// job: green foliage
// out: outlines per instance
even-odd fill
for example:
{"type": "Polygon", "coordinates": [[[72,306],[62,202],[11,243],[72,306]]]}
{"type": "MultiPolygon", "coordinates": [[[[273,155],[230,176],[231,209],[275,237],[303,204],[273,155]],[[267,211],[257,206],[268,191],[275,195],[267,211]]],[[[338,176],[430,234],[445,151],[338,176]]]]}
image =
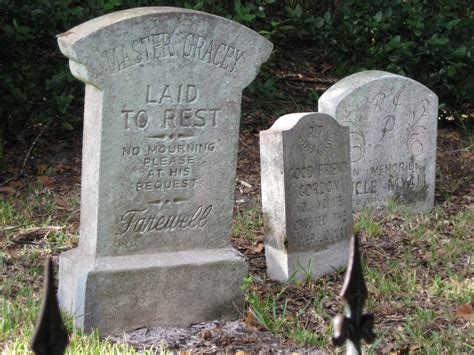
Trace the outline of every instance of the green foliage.
{"type": "Polygon", "coordinates": [[[62,127],[69,130],[73,128],[72,124],[80,119],[70,111],[70,106],[74,99],[83,97],[83,85],[73,78],[70,73],[65,60],[59,52],[56,42],[56,35],[90,18],[114,9],[120,4],[121,0],[97,1],[89,1],[87,5],[81,6],[76,2],[69,0],[56,0],[52,1],[40,0],[21,2],[10,0],[1,0],[0,5],[0,11],[3,15],[0,19],[0,60],[2,67],[0,74],[0,80],[4,94],[0,108],[3,124],[0,128],[0,135],[11,138],[15,136],[29,124],[37,122],[47,122],[51,120],[56,120],[61,123],[62,127]]]}
{"type": "MultiPolygon", "coordinates": [[[[370,346],[364,345],[365,352],[370,354],[400,351],[411,347],[419,353],[440,353],[455,354],[472,353],[472,330],[468,319],[462,320],[457,314],[458,306],[471,304],[474,287],[471,269],[474,244],[469,242],[474,222],[474,212],[460,201],[457,207],[439,206],[429,213],[406,216],[399,214],[388,216],[375,215],[372,220],[382,226],[382,232],[365,239],[362,265],[369,293],[366,311],[376,313],[378,340],[370,346]],[[393,319],[398,320],[395,331],[393,319]]],[[[0,233],[9,247],[0,251],[0,259],[3,268],[0,277],[0,346],[4,354],[27,354],[42,295],[42,263],[45,255],[69,249],[77,243],[77,224],[69,217],[76,214],[79,201],[78,191],[56,193],[45,187],[31,185],[25,190],[0,200],[0,233]],[[34,240],[34,244],[19,245],[11,242],[31,228],[44,228],[49,226],[51,231],[57,226],[67,233],[67,238],[58,238],[50,233],[34,240]],[[58,200],[67,199],[67,207],[58,208],[58,200]],[[44,222],[45,216],[49,216],[48,221],[44,222]]],[[[328,343],[333,332],[331,323],[335,313],[342,311],[342,301],[336,301],[343,281],[342,274],[325,276],[305,284],[283,284],[251,277],[245,278],[242,285],[248,309],[255,321],[279,336],[284,344],[294,341],[300,344],[314,346],[325,351],[335,351],[328,343]]],[[[165,347],[146,349],[137,345],[117,344],[107,339],[100,339],[97,332],[87,335],[76,330],[72,332],[67,354],[167,354],[172,352],[165,347]]],[[[67,318],[68,329],[72,331],[72,318],[67,318]]]]}
{"type": "Polygon", "coordinates": [[[261,80],[256,80],[249,85],[245,90],[245,94],[261,99],[266,99],[270,97],[276,90],[276,83],[274,79],[270,78],[261,78],[261,80]]]}
{"type": "Polygon", "coordinates": [[[421,82],[434,91],[440,98],[440,102],[458,110],[468,109],[472,108],[474,83],[473,61],[474,51],[474,22],[472,2],[465,0],[445,0],[434,2],[423,0],[414,0],[408,1],[398,0],[388,3],[382,0],[361,1],[344,0],[339,2],[334,10],[327,6],[307,11],[298,4],[293,8],[287,8],[288,18],[298,31],[293,33],[297,38],[313,40],[317,46],[324,49],[329,57],[333,59],[336,67],[336,74],[345,75],[364,69],[374,69],[385,70],[407,76],[421,82]]]}
{"type": "Polygon", "coordinates": [[[373,217],[373,210],[368,208],[364,208],[364,210],[359,213],[355,215],[354,233],[357,234],[364,232],[370,237],[375,237],[379,236],[382,232],[382,221],[379,220],[373,217]]]}
{"type": "Polygon", "coordinates": [[[234,219],[234,222],[232,228],[232,236],[244,239],[248,239],[254,241],[258,230],[263,227],[263,219],[260,211],[256,209],[252,208],[242,213],[238,211],[234,219]]]}
{"type": "Polygon", "coordinates": [[[285,291],[285,287],[274,295],[266,294],[262,299],[251,286],[253,282],[253,278],[249,277],[243,279],[244,283],[241,288],[245,293],[245,298],[249,305],[249,309],[252,313],[257,321],[266,329],[272,333],[277,335],[283,332],[288,321],[286,317],[287,299],[280,305],[282,296],[285,291]]]}
{"type": "MultiPolygon", "coordinates": [[[[71,104],[80,105],[83,95],[83,84],[71,76],[64,57],[59,53],[55,36],[87,20],[110,12],[132,7],[170,5],[204,11],[229,18],[251,27],[275,42],[282,41],[299,40],[310,41],[326,51],[326,55],[332,60],[334,74],[342,76],[364,69],[381,69],[405,75],[423,83],[438,95],[442,104],[459,111],[472,109],[474,87],[473,52],[474,19],[471,0],[444,0],[433,2],[422,0],[396,0],[389,3],[382,0],[361,1],[349,0],[334,1],[270,0],[91,0],[84,1],[64,0],[36,0],[21,2],[13,0],[0,0],[0,61],[1,65],[0,76],[2,99],[0,106],[0,163],[6,138],[12,141],[24,127],[53,120],[69,131],[80,118],[71,109],[71,104]]],[[[269,77],[263,82],[258,82],[248,90],[265,97],[275,89],[275,82],[269,77]]],[[[310,101],[317,99],[316,93],[310,93],[310,101]]]]}
{"type": "Polygon", "coordinates": [[[206,0],[189,1],[143,0],[90,0],[81,2],[70,0],[34,0],[26,2],[20,2],[13,0],[0,0],[0,48],[0,61],[1,65],[0,76],[2,99],[0,106],[0,163],[3,159],[3,148],[6,139],[13,141],[23,129],[37,123],[43,123],[53,120],[59,123],[63,129],[72,130],[80,118],[71,108],[71,104],[81,105],[83,98],[83,84],[73,78],[67,66],[67,59],[62,56],[56,44],[56,35],[90,19],[110,12],[132,7],[156,5],[170,5],[184,7],[218,14],[246,24],[265,16],[262,6],[276,0],[259,0],[250,2],[206,0]]]}
{"type": "Polygon", "coordinates": [[[275,39],[279,38],[281,39],[285,39],[288,32],[292,31],[295,27],[293,25],[289,25],[290,19],[285,19],[287,20],[277,21],[271,21],[269,22],[270,28],[268,29],[263,29],[259,31],[259,34],[268,38],[269,39],[275,39]]]}
{"type": "Polygon", "coordinates": [[[317,105],[318,101],[320,97],[319,93],[315,90],[314,89],[310,89],[308,93],[309,104],[313,105],[317,105]]]}

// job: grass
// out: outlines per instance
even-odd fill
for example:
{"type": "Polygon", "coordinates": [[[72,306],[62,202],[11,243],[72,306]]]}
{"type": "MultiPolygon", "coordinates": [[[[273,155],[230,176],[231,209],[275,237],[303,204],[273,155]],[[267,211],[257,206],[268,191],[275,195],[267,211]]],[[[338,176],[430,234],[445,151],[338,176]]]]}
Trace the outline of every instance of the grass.
{"type": "Polygon", "coordinates": [[[375,237],[379,236],[382,232],[382,221],[372,217],[374,212],[371,208],[364,208],[362,211],[354,216],[354,233],[359,234],[363,231],[371,237],[375,237]]]}
{"type": "MultiPolygon", "coordinates": [[[[474,351],[469,340],[472,329],[471,324],[455,316],[457,306],[473,302],[474,288],[471,257],[474,253],[474,243],[468,242],[474,225],[474,212],[464,207],[450,214],[441,208],[436,208],[432,212],[423,214],[393,214],[379,215],[366,211],[355,216],[356,229],[362,238],[364,260],[363,267],[370,295],[366,308],[376,314],[376,329],[379,339],[374,345],[365,346],[367,353],[373,353],[388,350],[412,349],[424,353],[441,352],[454,353],[474,351]]],[[[55,202],[60,196],[38,186],[22,196],[18,195],[0,201],[0,220],[3,226],[2,250],[1,259],[3,264],[1,290],[0,348],[6,353],[26,353],[28,345],[39,310],[44,255],[49,254],[57,255],[61,250],[74,246],[77,242],[77,198],[71,197],[61,210],[55,202]],[[20,244],[21,236],[43,227],[43,235],[26,238],[20,244]],[[57,228],[48,233],[47,229],[53,226],[57,228]],[[44,219],[41,224],[35,222],[44,219]]],[[[280,284],[250,277],[243,282],[248,308],[259,327],[301,345],[330,349],[329,339],[332,331],[331,321],[335,314],[342,312],[343,304],[336,299],[342,283],[342,273],[313,281],[309,272],[305,280],[284,284],[280,284]]],[[[86,335],[74,330],[68,350],[69,354],[103,353],[112,354],[127,353],[133,354],[137,351],[131,346],[115,344],[106,339],[100,339],[96,334],[86,335]]],[[[251,210],[246,213],[237,215],[234,225],[234,234],[257,240],[256,236],[261,230],[261,218],[258,210],[251,210]]],[[[145,353],[166,352],[165,348],[147,349],[145,353]]]]}
{"type": "Polygon", "coordinates": [[[263,218],[260,210],[255,208],[251,208],[243,212],[237,211],[233,224],[232,229],[232,235],[237,238],[247,238],[254,243],[256,234],[263,228],[263,218]]]}
{"type": "MultiPolygon", "coordinates": [[[[415,214],[391,201],[385,214],[365,210],[354,216],[355,228],[361,239],[364,273],[369,293],[366,310],[375,314],[375,332],[378,338],[373,345],[364,345],[365,353],[413,352],[425,354],[444,353],[472,353],[473,315],[459,313],[460,307],[474,303],[474,213],[465,181],[460,171],[452,173],[448,159],[441,159],[436,208],[427,213],[415,214]]],[[[58,256],[61,251],[77,246],[78,239],[79,195],[73,191],[67,193],[55,191],[34,182],[12,196],[1,197],[0,202],[0,351],[7,354],[28,353],[28,346],[39,311],[42,294],[43,261],[46,255],[58,256]]],[[[284,284],[267,280],[263,269],[262,218],[260,209],[253,208],[236,214],[232,231],[234,241],[246,241],[239,244],[241,250],[250,250],[253,256],[250,260],[252,276],[242,281],[246,296],[247,320],[257,328],[270,331],[286,342],[342,353],[342,349],[333,349],[329,342],[332,331],[332,318],[343,311],[344,303],[337,298],[343,283],[343,272],[339,271],[313,281],[309,265],[300,265],[305,279],[284,284]]],[[[95,334],[87,335],[72,329],[71,320],[67,318],[67,326],[72,332],[67,354],[103,354],[168,353],[165,346],[137,350],[130,345],[114,343],[95,334]]],[[[457,157],[458,149],[453,149],[452,157],[457,157]]],[[[470,149],[460,149],[460,154],[467,153],[470,149]]]]}
{"type": "MultiPolygon", "coordinates": [[[[0,200],[0,262],[2,267],[0,277],[0,352],[7,354],[31,353],[29,344],[40,309],[42,294],[43,261],[46,254],[57,255],[62,250],[71,248],[77,244],[77,209],[80,201],[77,195],[61,196],[39,185],[29,185],[24,194],[0,200]],[[58,202],[65,202],[58,206],[58,202]]],[[[137,352],[133,347],[121,344],[115,344],[106,339],[100,339],[97,334],[85,335],[78,331],[72,331],[72,320],[66,317],[66,325],[72,333],[66,354],[136,354],[137,352]]],[[[158,349],[146,349],[144,354],[166,353],[166,347],[158,349]]]]}
{"type": "MultiPolygon", "coordinates": [[[[355,226],[362,238],[364,259],[363,268],[370,295],[367,304],[367,310],[376,314],[376,331],[380,338],[372,345],[364,347],[368,353],[409,350],[424,353],[466,353],[474,350],[470,341],[472,334],[472,324],[456,315],[456,310],[460,305],[473,303],[474,297],[473,265],[471,259],[474,254],[474,244],[472,240],[474,221],[474,211],[463,207],[451,214],[440,208],[435,208],[432,212],[423,214],[408,213],[404,216],[399,214],[373,215],[372,211],[364,211],[355,216],[355,226]]],[[[330,323],[334,315],[333,311],[338,288],[327,285],[327,278],[315,281],[305,278],[304,283],[296,285],[287,284],[283,290],[275,294],[275,287],[268,287],[254,282],[253,287],[247,286],[247,294],[251,290],[250,311],[260,314],[265,311],[265,317],[255,317],[264,328],[276,334],[283,334],[296,343],[329,349],[330,323]],[[287,301],[294,298],[296,294],[302,293],[313,300],[311,308],[300,303],[299,312],[287,301]],[[310,321],[317,314],[318,322],[310,321]],[[276,330],[274,324],[280,325],[276,330]]],[[[342,305],[338,303],[337,308],[341,309],[342,305]]]]}

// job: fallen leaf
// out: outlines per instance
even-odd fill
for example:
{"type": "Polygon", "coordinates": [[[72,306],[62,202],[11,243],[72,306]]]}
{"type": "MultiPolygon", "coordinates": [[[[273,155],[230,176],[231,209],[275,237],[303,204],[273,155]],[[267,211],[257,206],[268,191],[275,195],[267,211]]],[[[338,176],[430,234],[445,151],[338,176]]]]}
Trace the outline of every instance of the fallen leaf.
{"type": "Polygon", "coordinates": [[[391,351],[394,347],[395,346],[391,343],[386,344],[381,350],[381,353],[393,355],[391,354],[395,354],[393,353],[395,352],[391,351]]]}
{"type": "Polygon", "coordinates": [[[421,349],[420,345],[411,345],[409,349],[409,353],[414,353],[421,349]]]}
{"type": "Polygon", "coordinates": [[[446,255],[447,254],[447,250],[445,248],[441,248],[437,250],[437,253],[439,257],[442,257],[446,255]]]}
{"type": "Polygon", "coordinates": [[[257,340],[258,339],[254,336],[246,336],[241,339],[241,341],[245,344],[255,343],[257,340]]]}
{"type": "Polygon", "coordinates": [[[467,321],[474,321],[474,315],[472,307],[470,304],[462,304],[464,305],[459,305],[456,312],[456,317],[462,318],[466,320],[467,321]]]}
{"type": "Polygon", "coordinates": [[[52,182],[49,176],[38,176],[37,179],[37,181],[41,182],[44,186],[48,186],[52,184],[52,182]]]}
{"type": "Polygon", "coordinates": [[[243,185],[244,187],[251,188],[252,186],[252,185],[244,181],[240,180],[239,179],[239,183],[243,185]]]}
{"type": "Polygon", "coordinates": [[[0,187],[0,193],[1,193],[5,194],[9,196],[9,195],[13,195],[16,191],[16,189],[10,186],[2,186],[4,187],[0,187]]]}
{"type": "Polygon", "coordinates": [[[208,339],[212,338],[212,334],[210,330],[207,330],[201,333],[201,337],[205,340],[210,340],[208,339]]]}
{"type": "Polygon", "coordinates": [[[13,180],[15,181],[11,181],[9,184],[9,186],[14,187],[12,188],[17,188],[21,186],[22,184],[22,182],[18,180],[13,180]]]}
{"type": "Polygon", "coordinates": [[[68,203],[65,198],[58,198],[57,200],[57,204],[59,207],[66,208],[68,207],[68,203]]]}
{"type": "Polygon", "coordinates": [[[217,333],[221,333],[222,331],[222,324],[220,323],[216,323],[215,328],[213,330],[217,333]]]}
{"type": "Polygon", "coordinates": [[[425,261],[430,261],[433,255],[431,251],[428,251],[424,253],[421,256],[421,258],[425,261]]]}
{"type": "Polygon", "coordinates": [[[259,243],[255,245],[252,245],[248,248],[254,253],[261,253],[264,249],[264,243],[259,243]]]}
{"type": "Polygon", "coordinates": [[[251,329],[253,328],[252,324],[254,319],[254,316],[252,312],[248,311],[244,321],[246,328],[251,329]]]}

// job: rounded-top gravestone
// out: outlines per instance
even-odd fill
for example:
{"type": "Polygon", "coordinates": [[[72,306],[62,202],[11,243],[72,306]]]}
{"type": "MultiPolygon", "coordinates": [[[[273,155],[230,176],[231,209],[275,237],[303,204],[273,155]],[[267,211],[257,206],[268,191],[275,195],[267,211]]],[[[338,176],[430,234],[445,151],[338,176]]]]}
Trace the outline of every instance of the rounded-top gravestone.
{"type": "Polygon", "coordinates": [[[384,207],[393,199],[415,211],[423,211],[431,209],[434,203],[436,147],[438,112],[438,98],[434,93],[423,85],[411,79],[402,76],[381,71],[364,71],[347,77],[336,83],[320,97],[317,111],[331,115],[341,124],[349,127],[350,131],[352,176],[353,188],[353,210],[361,210],[364,206],[375,207],[384,207]]]}
{"type": "Polygon", "coordinates": [[[230,241],[242,90],[254,79],[260,66],[270,56],[272,44],[253,31],[230,20],[200,12],[168,7],[134,8],[109,14],[82,24],[58,36],[59,48],[68,58],[73,76],[86,83],[85,101],[80,243],[78,248],[61,255],[59,296],[62,307],[75,316],[75,324],[86,329],[97,328],[104,334],[153,325],[183,325],[211,319],[236,317],[242,304],[242,293],[239,287],[247,269],[245,259],[230,246],[230,241]]]}
{"type": "Polygon", "coordinates": [[[262,205],[265,227],[265,251],[268,277],[275,280],[284,281],[294,276],[298,278],[317,278],[347,264],[349,253],[349,239],[353,231],[349,142],[349,129],[340,125],[329,115],[318,113],[295,113],[282,116],[268,130],[260,132],[260,140],[262,187],[262,205]]]}

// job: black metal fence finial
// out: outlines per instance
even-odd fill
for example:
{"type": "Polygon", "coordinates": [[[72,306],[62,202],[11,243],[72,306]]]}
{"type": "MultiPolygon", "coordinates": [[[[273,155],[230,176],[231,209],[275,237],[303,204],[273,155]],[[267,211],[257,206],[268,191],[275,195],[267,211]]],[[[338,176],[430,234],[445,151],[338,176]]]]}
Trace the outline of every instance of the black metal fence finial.
{"type": "Polygon", "coordinates": [[[334,327],[334,335],[331,340],[334,346],[340,346],[346,342],[347,350],[347,354],[362,354],[361,344],[362,338],[368,343],[372,343],[376,338],[373,332],[374,318],[373,314],[364,314],[363,309],[368,293],[364,279],[361,264],[358,237],[354,235],[351,238],[351,249],[348,267],[340,297],[344,298],[346,302],[346,316],[338,315],[333,319],[334,327]]]}
{"type": "Polygon", "coordinates": [[[60,311],[55,289],[53,273],[53,265],[51,257],[48,255],[45,265],[44,298],[42,308],[40,314],[31,343],[31,348],[36,355],[63,355],[69,342],[68,333],[61,317],[60,311]]]}

